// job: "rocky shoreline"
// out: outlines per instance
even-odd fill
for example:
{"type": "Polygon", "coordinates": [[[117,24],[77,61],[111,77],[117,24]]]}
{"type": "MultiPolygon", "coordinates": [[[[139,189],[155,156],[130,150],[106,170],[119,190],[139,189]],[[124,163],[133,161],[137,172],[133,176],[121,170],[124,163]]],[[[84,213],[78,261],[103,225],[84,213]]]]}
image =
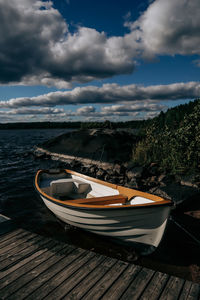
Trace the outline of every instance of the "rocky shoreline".
{"type": "Polygon", "coordinates": [[[65,167],[102,180],[140,190],[154,194],[173,201],[176,206],[195,198],[198,199],[200,195],[200,182],[198,182],[198,178],[194,176],[186,177],[188,176],[176,176],[168,174],[162,172],[158,164],[153,162],[146,166],[134,166],[131,162],[119,163],[112,163],[96,161],[91,159],[73,156],[51,152],[40,147],[36,147],[33,153],[36,159],[51,159],[60,161],[60,168],[65,167]]]}

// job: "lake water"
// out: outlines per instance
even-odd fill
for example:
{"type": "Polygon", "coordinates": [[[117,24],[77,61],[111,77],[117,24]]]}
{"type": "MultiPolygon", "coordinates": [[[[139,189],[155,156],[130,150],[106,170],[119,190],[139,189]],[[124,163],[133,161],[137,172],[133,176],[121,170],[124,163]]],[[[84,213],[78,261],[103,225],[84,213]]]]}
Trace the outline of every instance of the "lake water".
{"type": "Polygon", "coordinates": [[[51,138],[59,135],[70,130],[64,129],[56,129],[46,130],[37,129],[35,130],[0,130],[0,212],[12,218],[17,216],[17,214],[22,214],[22,211],[27,210],[36,209],[38,203],[37,202],[36,195],[33,184],[34,176],[38,169],[43,168],[56,167],[59,163],[56,161],[35,159],[30,153],[35,145],[39,144],[51,138]]]}

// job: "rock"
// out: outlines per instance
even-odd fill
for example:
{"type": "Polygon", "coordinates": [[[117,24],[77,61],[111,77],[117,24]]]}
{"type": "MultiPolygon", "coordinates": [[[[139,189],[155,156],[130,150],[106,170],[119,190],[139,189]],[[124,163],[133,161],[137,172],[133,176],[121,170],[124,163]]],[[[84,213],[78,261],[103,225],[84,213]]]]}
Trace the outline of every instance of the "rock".
{"type": "Polygon", "coordinates": [[[159,165],[156,163],[151,163],[148,169],[149,169],[150,174],[153,175],[158,175],[160,171],[159,169],[159,165]]]}
{"type": "Polygon", "coordinates": [[[135,178],[132,178],[132,180],[128,182],[127,183],[127,187],[135,189],[138,189],[138,184],[135,178]]]}
{"type": "Polygon", "coordinates": [[[111,179],[109,174],[106,174],[104,177],[104,181],[110,182],[111,179]]]}
{"type": "Polygon", "coordinates": [[[158,164],[156,163],[152,163],[149,165],[145,166],[142,173],[142,177],[146,178],[152,176],[156,176],[160,175],[160,169],[158,164]]]}
{"type": "Polygon", "coordinates": [[[113,173],[114,172],[118,174],[121,174],[121,165],[119,164],[115,164],[113,169],[113,173]]]}
{"type": "Polygon", "coordinates": [[[115,183],[123,186],[125,183],[125,179],[123,175],[121,176],[115,176],[115,183]]]}
{"type": "Polygon", "coordinates": [[[51,156],[45,153],[38,153],[35,155],[35,159],[50,159],[51,157],[51,156]]]}
{"type": "Polygon", "coordinates": [[[157,182],[162,182],[166,177],[166,175],[164,174],[160,174],[162,175],[158,176],[157,180],[159,181],[157,182]]]}
{"type": "MultiPolygon", "coordinates": [[[[177,182],[178,184],[180,183],[178,182],[177,181],[175,176],[170,174],[166,174],[164,175],[165,174],[158,176],[158,180],[160,176],[162,178],[162,182],[166,185],[170,185],[169,184],[177,182]]],[[[160,180],[159,182],[161,182],[160,180]]]]}
{"type": "Polygon", "coordinates": [[[161,189],[157,187],[153,187],[155,188],[151,188],[149,191],[149,193],[154,194],[163,198],[166,199],[172,200],[172,199],[166,192],[161,189]]]}
{"type": "Polygon", "coordinates": [[[143,167],[135,167],[126,172],[126,175],[130,181],[132,178],[138,178],[142,176],[143,171],[143,167]]]}
{"type": "Polygon", "coordinates": [[[124,162],[129,161],[132,156],[132,149],[134,144],[136,143],[137,137],[134,135],[125,131],[121,131],[108,129],[90,129],[86,130],[81,130],[75,131],[61,135],[46,142],[40,145],[41,148],[54,153],[60,154],[67,155],[71,157],[75,157],[81,159],[89,159],[94,161],[103,162],[115,163],[119,162],[121,164],[124,162]]]}
{"type": "Polygon", "coordinates": [[[97,175],[96,174],[98,170],[99,169],[95,166],[90,167],[92,166],[88,167],[87,172],[89,175],[90,176],[95,178],[97,175]]]}
{"type": "Polygon", "coordinates": [[[173,183],[167,185],[163,187],[157,187],[153,189],[150,189],[149,192],[154,193],[162,197],[173,200],[176,205],[179,205],[184,202],[190,201],[191,198],[199,196],[200,192],[200,190],[192,187],[184,186],[181,185],[173,182],[173,183]]]}
{"type": "Polygon", "coordinates": [[[199,182],[200,180],[199,175],[195,174],[191,174],[193,175],[189,175],[181,176],[181,177],[179,181],[181,185],[195,188],[199,188],[199,182]]]}
{"type": "MultiPolygon", "coordinates": [[[[107,175],[108,173],[110,177],[112,177],[114,173],[113,169],[114,171],[114,169],[114,165],[113,168],[106,168],[107,175]]],[[[115,174],[116,174],[116,173],[115,172],[115,174]]]]}
{"type": "Polygon", "coordinates": [[[129,172],[126,172],[126,175],[129,180],[132,180],[130,179],[135,178],[135,174],[131,171],[127,171],[129,172]]]}
{"type": "Polygon", "coordinates": [[[141,165],[140,167],[135,167],[130,170],[135,174],[135,177],[141,177],[144,169],[141,165]]]}
{"type": "Polygon", "coordinates": [[[149,179],[143,180],[143,185],[146,189],[147,187],[150,188],[160,185],[159,184],[157,180],[157,177],[155,176],[150,176],[152,177],[147,178],[149,179]]]}
{"type": "Polygon", "coordinates": [[[198,188],[198,185],[189,181],[187,181],[181,180],[180,183],[181,185],[195,188],[198,188]]]}
{"type": "Polygon", "coordinates": [[[80,161],[74,160],[70,163],[70,167],[73,169],[76,169],[81,168],[82,164],[80,161]]]}
{"type": "Polygon", "coordinates": [[[96,171],[96,176],[101,179],[105,179],[104,178],[106,174],[105,170],[101,169],[98,169],[97,173],[96,171]]]}

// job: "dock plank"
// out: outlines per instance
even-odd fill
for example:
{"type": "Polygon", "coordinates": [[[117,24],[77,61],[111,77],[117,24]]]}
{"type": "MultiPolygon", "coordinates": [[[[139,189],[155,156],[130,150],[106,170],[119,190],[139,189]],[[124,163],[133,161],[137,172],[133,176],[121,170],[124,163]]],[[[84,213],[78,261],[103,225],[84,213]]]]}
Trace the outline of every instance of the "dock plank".
{"type": "Polygon", "coordinates": [[[21,276],[19,278],[19,270],[15,272],[10,273],[7,277],[0,281],[0,296],[4,295],[4,297],[8,297],[14,293],[21,287],[30,281],[35,277],[39,276],[40,273],[45,270],[52,264],[53,264],[63,257],[62,255],[58,256],[53,255],[59,251],[63,251],[63,245],[59,245],[57,242],[54,247],[51,250],[44,253],[37,258],[30,262],[25,265],[21,268],[20,273],[21,276]]]}
{"type": "Polygon", "coordinates": [[[166,284],[169,278],[169,275],[160,272],[156,272],[153,276],[151,280],[140,297],[141,300],[158,299],[166,284]]]}
{"type": "Polygon", "coordinates": [[[129,285],[130,284],[141,269],[141,267],[139,266],[133,265],[129,265],[121,275],[108,290],[104,295],[102,298],[102,300],[106,300],[107,299],[111,300],[120,299],[122,295],[129,285]]]}
{"type": "MultiPolygon", "coordinates": [[[[80,256],[83,255],[83,252],[71,246],[66,248],[64,253],[56,263],[51,265],[42,272],[38,276],[34,276],[34,278],[14,293],[11,295],[16,299],[40,299],[40,298],[42,294],[40,289],[39,288],[44,285],[44,284],[49,282],[49,280],[62,270],[68,265],[70,264],[80,256]]],[[[37,273],[38,275],[38,271],[37,269],[37,273]]]]}
{"type": "Polygon", "coordinates": [[[0,259],[2,259],[0,263],[0,270],[4,271],[4,270],[10,266],[8,265],[14,261],[15,261],[15,257],[18,255],[21,256],[21,255],[23,256],[24,251],[26,252],[32,246],[38,243],[39,241],[38,237],[37,236],[33,238],[32,238],[29,240],[28,240],[22,244],[9,251],[7,254],[5,253],[1,255],[0,254],[0,259]]]}
{"type": "Polygon", "coordinates": [[[5,248],[7,249],[2,252],[4,253],[0,253],[0,263],[13,254],[24,249],[28,247],[32,240],[37,237],[35,234],[30,234],[30,235],[23,238],[20,238],[17,242],[13,242],[12,247],[11,245],[4,248],[2,249],[6,249],[5,248]]]}
{"type": "Polygon", "coordinates": [[[61,299],[70,291],[76,286],[77,286],[82,279],[88,274],[97,266],[101,263],[102,263],[105,258],[100,255],[97,254],[88,261],[87,264],[85,264],[79,269],[69,277],[67,273],[67,277],[63,283],[61,284],[48,295],[43,299],[53,300],[56,299],[58,300],[61,299]]]}
{"type": "Polygon", "coordinates": [[[192,288],[192,282],[186,281],[183,288],[181,293],[179,297],[180,300],[184,300],[188,299],[190,292],[191,286],[192,288]]]}
{"type": "Polygon", "coordinates": [[[20,234],[25,230],[21,229],[16,229],[14,230],[9,232],[1,235],[0,233],[0,246],[1,248],[1,243],[7,240],[11,239],[15,236],[20,234]]]}
{"type": "Polygon", "coordinates": [[[85,278],[68,293],[63,297],[63,300],[70,300],[68,299],[78,300],[82,298],[99,280],[103,277],[116,262],[116,260],[115,259],[106,257],[104,261],[90,272],[85,278]]]}
{"type": "Polygon", "coordinates": [[[47,297],[49,299],[51,293],[52,295],[52,291],[57,288],[60,284],[74,273],[79,269],[92,258],[95,254],[90,252],[85,251],[81,249],[82,251],[81,255],[74,260],[69,264],[64,267],[61,271],[51,278],[46,282],[32,295],[31,295],[25,299],[42,299],[47,297]]]}
{"type": "Polygon", "coordinates": [[[188,296],[188,300],[191,299],[198,299],[196,298],[200,299],[200,285],[198,284],[192,284],[189,295],[188,296]]]}
{"type": "Polygon", "coordinates": [[[200,299],[200,285],[198,284],[197,284],[190,282],[186,281],[184,285],[183,289],[179,298],[181,300],[191,300],[200,299]]]}
{"type": "Polygon", "coordinates": [[[31,240],[31,242],[29,242],[29,246],[23,249],[13,253],[8,258],[4,259],[5,260],[1,262],[0,271],[1,269],[0,277],[1,279],[1,274],[5,274],[3,273],[7,271],[13,266],[17,264],[22,260],[23,260],[28,256],[32,254],[36,251],[42,247],[47,247],[50,242],[49,248],[52,243],[55,244],[53,243],[55,242],[50,239],[43,239],[39,236],[31,240]]]}
{"type": "Polygon", "coordinates": [[[138,299],[142,293],[144,289],[145,288],[155,272],[155,271],[146,268],[142,268],[141,270],[133,280],[125,292],[122,296],[121,299],[125,300],[126,299],[138,299]]]}
{"type": "Polygon", "coordinates": [[[183,286],[185,282],[185,280],[177,277],[171,276],[165,287],[165,288],[160,296],[160,299],[163,300],[174,300],[179,299],[179,295],[183,286]]]}
{"type": "Polygon", "coordinates": [[[9,242],[5,241],[5,247],[3,244],[2,247],[0,250],[0,254],[1,256],[0,261],[3,260],[3,255],[6,254],[10,253],[10,250],[12,250],[16,247],[19,247],[23,245],[23,242],[25,245],[25,242],[37,236],[35,233],[31,233],[26,232],[22,233],[21,233],[19,237],[17,236],[14,238],[9,242]]]}
{"type": "Polygon", "coordinates": [[[92,299],[90,300],[100,299],[104,294],[107,290],[121,274],[127,267],[127,263],[125,263],[121,261],[117,261],[109,271],[105,275],[95,286],[94,288],[90,289],[88,293],[85,295],[84,295],[83,299],[88,299],[86,300],[92,299]]]}
{"type": "Polygon", "coordinates": [[[62,270],[66,268],[66,266],[70,264],[80,256],[84,253],[78,249],[72,249],[72,251],[67,254],[67,252],[62,259],[55,264],[48,268],[47,270],[40,274],[40,276],[35,278],[30,282],[17,291],[16,296],[19,295],[22,300],[24,298],[29,299],[39,299],[42,294],[41,289],[45,284],[45,283],[49,284],[49,280],[62,270]]]}
{"type": "Polygon", "coordinates": [[[14,243],[17,244],[18,240],[27,236],[31,234],[30,233],[22,232],[23,233],[18,233],[18,234],[12,237],[11,238],[0,242],[0,254],[6,252],[8,250],[10,249],[6,247],[10,246],[8,247],[12,248],[12,246],[14,243]]]}
{"type": "Polygon", "coordinates": [[[50,241],[48,242],[50,243],[43,245],[47,247],[41,247],[37,249],[28,256],[23,256],[25,257],[20,259],[22,260],[17,260],[17,262],[12,264],[12,266],[10,266],[4,271],[0,273],[0,279],[1,279],[11,273],[12,273],[17,270],[18,273],[20,268],[29,262],[33,260],[45,252],[48,251],[53,244],[52,241],[50,241]]]}
{"type": "Polygon", "coordinates": [[[200,285],[177,277],[158,272],[139,266],[111,258],[58,241],[54,238],[44,237],[23,229],[6,228],[5,223],[3,229],[7,232],[3,234],[0,230],[0,257],[0,299],[10,299],[31,300],[50,299],[80,300],[78,299],[93,300],[98,299],[107,300],[128,299],[155,300],[159,299],[164,300],[193,300],[200,299],[200,285]]]}

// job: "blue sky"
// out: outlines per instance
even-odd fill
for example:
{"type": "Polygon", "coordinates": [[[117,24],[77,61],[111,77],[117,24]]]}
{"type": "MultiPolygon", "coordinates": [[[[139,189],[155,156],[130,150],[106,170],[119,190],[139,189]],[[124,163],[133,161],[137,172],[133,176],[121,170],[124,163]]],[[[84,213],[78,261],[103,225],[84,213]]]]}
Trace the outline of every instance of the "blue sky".
{"type": "Polygon", "coordinates": [[[0,0],[0,64],[1,68],[0,81],[0,123],[30,121],[102,121],[106,120],[117,121],[133,120],[154,117],[162,110],[198,98],[200,91],[200,34],[200,4],[199,0],[174,0],[136,1],[120,0],[116,1],[66,0],[44,1],[22,0],[14,0],[6,1],[0,0]]]}

